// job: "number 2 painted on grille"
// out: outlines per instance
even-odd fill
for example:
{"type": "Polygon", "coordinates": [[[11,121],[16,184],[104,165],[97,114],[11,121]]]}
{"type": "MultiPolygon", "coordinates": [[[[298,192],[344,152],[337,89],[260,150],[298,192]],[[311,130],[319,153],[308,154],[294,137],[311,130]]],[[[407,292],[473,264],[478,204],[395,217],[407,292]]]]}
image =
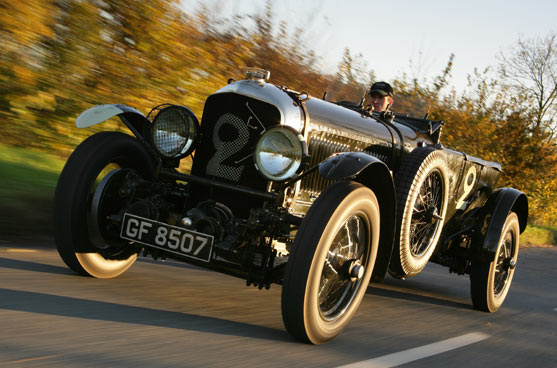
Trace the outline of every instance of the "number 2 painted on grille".
{"type": "Polygon", "coordinates": [[[465,209],[467,204],[469,204],[465,200],[471,192],[474,187],[476,176],[477,176],[475,167],[471,166],[467,172],[464,178],[464,192],[458,201],[456,205],[456,209],[465,209]]]}
{"type": "Polygon", "coordinates": [[[249,130],[243,120],[232,114],[228,113],[221,116],[217,121],[213,130],[212,142],[216,150],[215,154],[209,161],[206,168],[206,174],[231,180],[238,181],[246,165],[234,166],[223,164],[224,161],[244,148],[249,139],[249,130]],[[237,137],[230,141],[223,141],[220,136],[220,131],[225,125],[229,125],[237,131],[237,137]]]}

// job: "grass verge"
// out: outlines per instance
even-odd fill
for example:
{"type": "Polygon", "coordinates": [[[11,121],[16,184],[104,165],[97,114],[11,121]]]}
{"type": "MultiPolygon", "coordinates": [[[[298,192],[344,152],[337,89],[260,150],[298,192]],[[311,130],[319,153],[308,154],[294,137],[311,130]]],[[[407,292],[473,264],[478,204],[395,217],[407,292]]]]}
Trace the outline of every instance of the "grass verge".
{"type": "Polygon", "coordinates": [[[0,238],[33,238],[51,236],[51,209],[54,192],[59,174],[64,164],[63,160],[44,153],[0,145],[0,238]]]}
{"type": "Polygon", "coordinates": [[[557,246],[557,226],[540,226],[529,224],[526,229],[521,235],[520,240],[522,245],[531,246],[549,246],[547,245],[557,246]]]}

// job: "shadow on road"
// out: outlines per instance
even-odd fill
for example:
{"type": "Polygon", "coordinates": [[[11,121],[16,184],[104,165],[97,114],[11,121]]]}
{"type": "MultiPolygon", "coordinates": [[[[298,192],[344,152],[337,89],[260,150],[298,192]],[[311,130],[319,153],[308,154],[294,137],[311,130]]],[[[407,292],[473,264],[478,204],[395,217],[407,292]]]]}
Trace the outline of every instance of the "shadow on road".
{"type": "Polygon", "coordinates": [[[34,262],[28,261],[24,261],[0,257],[0,268],[8,268],[21,270],[28,271],[48,273],[52,274],[75,275],[75,273],[68,268],[64,267],[56,266],[34,262]]]}
{"type": "Polygon", "coordinates": [[[375,295],[383,297],[435,305],[469,310],[473,309],[471,302],[468,298],[469,285],[466,279],[452,275],[446,275],[433,273],[431,269],[426,271],[431,277],[428,281],[414,279],[410,280],[396,280],[392,278],[387,278],[381,283],[373,283],[368,286],[367,295],[375,295]],[[462,289],[463,285],[467,288],[462,289]]]}
{"type": "Polygon", "coordinates": [[[140,307],[54,295],[34,292],[23,291],[0,288],[0,308],[10,310],[44,314],[57,316],[79,318],[85,319],[153,326],[226,335],[295,343],[288,336],[285,331],[212,317],[140,307]]]}
{"type": "Polygon", "coordinates": [[[442,296],[436,296],[420,294],[421,291],[416,289],[410,289],[403,291],[390,289],[382,286],[382,287],[375,285],[367,289],[367,294],[390,298],[430,304],[465,309],[473,309],[471,304],[461,302],[443,298],[442,296]]]}

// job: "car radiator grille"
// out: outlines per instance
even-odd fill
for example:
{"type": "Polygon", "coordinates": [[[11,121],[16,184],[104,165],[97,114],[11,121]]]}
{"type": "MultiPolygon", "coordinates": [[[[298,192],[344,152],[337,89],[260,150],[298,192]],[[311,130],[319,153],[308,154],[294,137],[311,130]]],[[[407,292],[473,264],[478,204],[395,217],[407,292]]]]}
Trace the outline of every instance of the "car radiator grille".
{"type": "MultiPolygon", "coordinates": [[[[276,107],[267,103],[232,93],[224,93],[210,96],[205,105],[201,127],[201,141],[195,153],[192,168],[192,175],[215,179],[219,181],[263,191],[267,188],[268,181],[259,174],[254,165],[253,154],[257,141],[264,130],[276,125],[280,124],[280,113],[276,107]]],[[[250,208],[261,206],[261,199],[244,195],[239,195],[233,191],[192,184],[192,202],[198,202],[210,199],[226,204],[236,216],[248,216],[250,208]]]]}

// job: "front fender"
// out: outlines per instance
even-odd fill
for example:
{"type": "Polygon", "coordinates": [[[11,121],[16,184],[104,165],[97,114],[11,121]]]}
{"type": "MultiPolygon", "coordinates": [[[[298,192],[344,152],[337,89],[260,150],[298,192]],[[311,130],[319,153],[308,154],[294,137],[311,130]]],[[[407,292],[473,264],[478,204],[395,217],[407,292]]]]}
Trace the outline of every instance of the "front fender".
{"type": "Polygon", "coordinates": [[[477,248],[476,256],[483,260],[490,261],[494,259],[501,233],[508,214],[512,211],[516,213],[519,220],[520,230],[521,234],[525,229],[527,225],[528,213],[528,203],[526,195],[520,191],[513,188],[499,188],[492,193],[482,208],[481,215],[481,221],[475,235],[474,243],[477,248]]]}
{"type": "Polygon", "coordinates": [[[376,163],[384,164],[380,160],[373,156],[364,152],[343,152],[329,157],[319,165],[319,173],[325,178],[331,180],[345,180],[358,175],[363,170],[370,165],[376,163]]]}
{"type": "Polygon", "coordinates": [[[80,114],[76,120],[76,126],[79,128],[86,128],[103,122],[117,115],[122,121],[142,143],[146,144],[146,137],[148,136],[150,127],[150,121],[139,111],[131,107],[120,104],[105,104],[92,107],[80,114]]]}
{"type": "Polygon", "coordinates": [[[380,282],[384,280],[388,267],[393,249],[396,218],[396,198],[394,184],[392,175],[386,164],[377,158],[364,152],[348,152],[333,155],[319,165],[319,173],[325,178],[331,180],[354,180],[369,187],[375,194],[378,200],[380,209],[380,236],[378,253],[371,278],[371,282],[380,282]]]}

